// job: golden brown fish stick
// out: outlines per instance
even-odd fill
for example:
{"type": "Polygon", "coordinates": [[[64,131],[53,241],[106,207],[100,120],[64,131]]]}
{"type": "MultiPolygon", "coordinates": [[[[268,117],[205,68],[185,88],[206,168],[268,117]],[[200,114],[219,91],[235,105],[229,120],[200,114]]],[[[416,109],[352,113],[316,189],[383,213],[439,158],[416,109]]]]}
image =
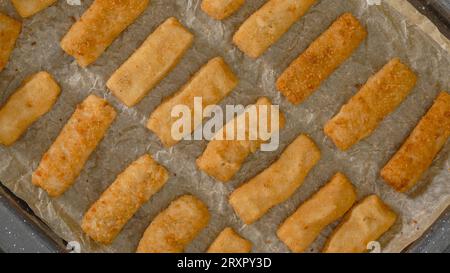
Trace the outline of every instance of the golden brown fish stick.
{"type": "Polygon", "coordinates": [[[14,48],[16,41],[20,34],[21,30],[21,23],[12,18],[0,13],[0,72],[5,68],[8,62],[10,56],[14,48]]]}
{"type": "MultiPolygon", "coordinates": [[[[179,118],[171,116],[173,107],[180,105],[185,105],[191,110],[192,116],[192,124],[194,124],[194,97],[202,97],[203,110],[210,105],[216,104],[228,95],[238,84],[238,80],[229,67],[221,57],[216,57],[211,60],[196,73],[187,84],[183,86],[181,90],[164,100],[161,104],[151,115],[147,125],[148,129],[155,133],[166,147],[173,146],[179,142],[172,137],[172,126],[179,118]]],[[[192,125],[191,132],[197,129],[192,125]]]]}
{"type": "Polygon", "coordinates": [[[163,187],[168,178],[168,173],[166,169],[153,160],[150,155],[144,155],[129,166],[125,171],[120,174],[114,182],[89,209],[84,216],[82,223],[82,230],[98,243],[107,244],[111,244],[126,224],[140,208],[144,204],[156,193],[163,187]]]}
{"type": "Polygon", "coordinates": [[[260,218],[271,208],[286,201],[302,185],[305,178],[309,172],[316,164],[320,158],[320,151],[314,142],[308,137],[304,135],[300,135],[292,144],[290,144],[277,161],[261,173],[234,191],[231,195],[229,200],[231,205],[235,211],[246,224],[251,224],[260,218]]]}
{"type": "Polygon", "coordinates": [[[185,248],[200,232],[208,224],[210,216],[208,209],[203,202],[193,196],[185,195],[172,202],[168,208],[163,211],[154,219],[145,232],[141,240],[137,249],[137,253],[179,253],[183,252],[185,248]]]}
{"type": "MultiPolygon", "coordinates": [[[[263,142],[262,140],[249,140],[249,127],[247,122],[246,125],[246,140],[227,140],[226,135],[223,140],[212,140],[208,145],[201,157],[198,158],[196,162],[198,167],[209,175],[223,182],[227,182],[231,180],[240,169],[248,156],[258,150],[263,142]]],[[[272,104],[268,98],[262,97],[254,104],[260,109],[258,106],[265,106],[270,107],[272,104]]],[[[237,117],[225,125],[218,133],[223,135],[228,131],[223,129],[234,124],[237,129],[237,117]]],[[[285,124],[284,116],[280,112],[279,128],[283,128],[285,124]]],[[[268,129],[270,125],[270,113],[268,113],[268,129]]]]}
{"type": "Polygon", "coordinates": [[[232,229],[228,227],[222,231],[219,235],[211,245],[207,251],[207,253],[249,253],[252,247],[252,243],[249,241],[243,238],[232,229]]]}
{"type": "Polygon", "coordinates": [[[0,144],[7,145],[11,145],[17,141],[28,128],[31,125],[50,110],[55,103],[60,93],[60,88],[51,75],[46,72],[40,72],[29,77],[24,81],[19,89],[13,93],[4,106],[0,110],[0,144]]]}
{"type": "Polygon", "coordinates": [[[436,156],[445,144],[450,135],[450,95],[445,92],[441,92],[434,104],[416,127],[400,149],[381,171],[381,175],[386,182],[398,191],[405,192],[412,188],[419,181],[423,174],[430,166],[436,156]]]}
{"type": "Polygon", "coordinates": [[[214,19],[221,20],[225,19],[230,16],[238,10],[245,2],[245,0],[203,0],[201,6],[202,10],[214,19]]]}
{"type": "Polygon", "coordinates": [[[103,138],[116,116],[116,112],[113,107],[108,104],[108,102],[94,95],[90,95],[79,105],[74,113],[62,130],[60,134],[55,141],[44,155],[38,167],[32,176],[32,181],[34,185],[38,186],[47,191],[51,197],[58,197],[71,187],[82,170],[89,157],[103,138]]]}
{"type": "Polygon", "coordinates": [[[335,230],[325,245],[323,252],[328,253],[362,253],[368,251],[368,245],[370,242],[378,240],[382,235],[390,229],[397,219],[397,215],[376,195],[373,195],[366,198],[360,203],[355,206],[350,212],[348,212],[344,219],[335,230]]]}
{"type": "Polygon", "coordinates": [[[417,79],[416,75],[406,65],[402,64],[397,57],[385,65],[382,70],[370,78],[357,94],[345,105],[335,117],[326,124],[325,129],[326,135],[331,138],[338,148],[342,150],[346,150],[363,139],[367,137],[376,129],[386,116],[393,112],[404,100],[415,86],[417,79]]]}
{"type": "Polygon", "coordinates": [[[299,104],[306,100],[339,66],[345,62],[360,45],[367,35],[367,32],[357,19],[351,13],[345,13],[334,22],[328,30],[327,30],[308,47],[283,73],[277,81],[277,88],[292,104],[299,104]]]}
{"type": "Polygon", "coordinates": [[[234,35],[233,40],[234,44],[249,57],[256,58],[260,56],[271,46],[275,43],[288,31],[290,27],[304,15],[317,0],[270,0],[265,4],[245,21],[234,35]]]}
{"type": "Polygon", "coordinates": [[[11,0],[11,1],[18,12],[23,18],[29,17],[45,9],[56,2],[58,0],[11,0]]]}
{"type": "Polygon", "coordinates": [[[173,17],[168,19],[153,32],[140,47],[120,68],[116,70],[107,83],[107,87],[111,90],[113,94],[129,107],[133,106],[139,102],[152,89],[177,65],[179,61],[192,44],[194,36],[186,29],[182,26],[176,18],[173,17]]]}
{"type": "Polygon", "coordinates": [[[277,234],[280,239],[294,252],[300,253],[305,251],[316,239],[325,227],[342,217],[353,205],[357,198],[355,189],[349,180],[343,174],[339,173],[332,178],[332,180],[298,208],[296,212],[287,219],[279,228],[277,234]]]}
{"type": "Polygon", "coordinates": [[[61,46],[64,51],[75,58],[80,66],[86,67],[95,61],[128,26],[132,24],[147,7],[150,0],[94,0],[93,3],[77,22],[73,25],[69,31],[61,41],[61,46]]]}

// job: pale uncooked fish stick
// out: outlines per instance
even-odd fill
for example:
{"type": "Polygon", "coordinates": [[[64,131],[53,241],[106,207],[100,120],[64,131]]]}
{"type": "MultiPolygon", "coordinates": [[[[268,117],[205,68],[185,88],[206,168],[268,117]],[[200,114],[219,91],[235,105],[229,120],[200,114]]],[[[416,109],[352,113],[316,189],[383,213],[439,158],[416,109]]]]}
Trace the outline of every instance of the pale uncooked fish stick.
{"type": "Polygon", "coordinates": [[[187,29],[182,26],[176,18],[171,17],[158,27],[145,41],[141,46],[121,67],[116,70],[107,83],[107,87],[111,90],[113,94],[129,107],[133,106],[142,100],[142,98],[162,80],[178,63],[192,44],[194,37],[187,29]]]}
{"type": "Polygon", "coordinates": [[[349,180],[343,174],[339,173],[333,177],[331,181],[327,184],[298,208],[296,212],[287,219],[280,227],[277,232],[278,237],[294,252],[300,253],[305,251],[316,239],[324,228],[342,217],[353,205],[357,198],[355,189],[349,180]]]}
{"type": "Polygon", "coordinates": [[[164,145],[168,147],[175,145],[179,142],[172,137],[172,126],[179,118],[171,116],[173,107],[180,105],[186,106],[191,110],[192,118],[191,132],[195,131],[194,124],[194,97],[202,97],[203,110],[210,105],[217,104],[231,92],[238,85],[238,80],[229,67],[221,57],[216,57],[211,60],[196,73],[187,84],[183,86],[181,90],[164,100],[151,115],[147,125],[147,128],[156,134],[164,145]]]}
{"type": "Polygon", "coordinates": [[[183,252],[185,248],[208,224],[210,217],[208,209],[202,201],[191,195],[185,195],[172,202],[169,207],[160,213],[151,223],[145,232],[141,240],[137,249],[137,253],[179,253],[183,252]]]}
{"type": "Polygon", "coordinates": [[[221,20],[225,19],[230,16],[238,10],[245,2],[245,0],[203,0],[201,6],[202,10],[210,16],[214,18],[214,19],[221,20]]]}
{"type": "Polygon", "coordinates": [[[233,37],[233,41],[236,46],[247,55],[253,58],[257,58],[263,54],[266,50],[280,39],[289,29],[289,28],[303,16],[317,0],[270,0],[246,20],[240,27],[233,37]]]}
{"type": "Polygon", "coordinates": [[[18,12],[23,18],[29,17],[45,9],[56,2],[58,0],[11,0],[11,1],[18,12]]]}
{"type": "Polygon", "coordinates": [[[369,243],[377,240],[386,232],[390,229],[397,219],[397,215],[376,195],[373,195],[366,198],[349,211],[340,224],[335,230],[325,245],[323,252],[328,253],[360,253],[367,252],[369,243]]]}
{"type": "MultiPolygon", "coordinates": [[[[221,134],[224,136],[223,140],[212,140],[207,146],[203,154],[196,161],[198,167],[209,175],[223,182],[229,182],[241,168],[247,157],[258,150],[263,142],[262,140],[249,140],[249,127],[247,122],[246,125],[246,140],[227,140],[226,136],[227,130],[223,128],[229,126],[233,126],[237,127],[237,118],[235,118],[222,128],[217,134],[221,134]]],[[[258,119],[260,110],[259,106],[265,106],[270,107],[272,104],[268,98],[262,96],[256,103],[258,119]]],[[[284,116],[280,112],[279,124],[279,128],[273,131],[283,128],[285,124],[284,116]]],[[[268,109],[268,129],[270,125],[270,109],[268,109]]]]}
{"type": "Polygon", "coordinates": [[[113,183],[90,208],[84,216],[82,223],[82,230],[98,243],[111,244],[126,224],[140,208],[144,204],[156,193],[163,187],[168,178],[168,173],[166,169],[153,160],[150,155],[144,155],[134,162],[123,172],[119,175],[113,183]]]}
{"type": "Polygon", "coordinates": [[[0,38],[1,36],[0,43],[0,72],[5,68],[8,62],[10,56],[14,48],[16,41],[20,34],[22,25],[21,23],[12,18],[0,13],[0,38]]]}
{"type": "Polygon", "coordinates": [[[304,180],[311,169],[316,165],[320,158],[320,151],[314,142],[308,137],[304,135],[300,135],[294,142],[290,144],[275,163],[258,175],[234,191],[231,195],[229,200],[232,207],[245,224],[251,224],[263,216],[271,208],[284,202],[289,199],[296,190],[303,184],[304,180]]]}
{"type": "Polygon", "coordinates": [[[64,51],[75,58],[80,66],[85,67],[96,61],[97,59],[126,28],[133,23],[148,6],[150,0],[95,0],[92,4],[82,16],[70,29],[61,42],[61,46],[64,51]]]}
{"type": "Polygon", "coordinates": [[[367,32],[357,19],[351,13],[346,13],[341,16],[318,38],[284,71],[277,81],[277,88],[292,104],[299,104],[306,100],[312,93],[316,91],[325,80],[341,65],[345,62],[360,45],[367,36],[367,32]]]}
{"type": "Polygon", "coordinates": [[[0,110],[0,144],[7,145],[11,145],[16,142],[31,125],[50,110],[55,103],[60,93],[61,89],[49,73],[45,72],[39,72],[27,78],[18,89],[11,96],[0,110]]]}
{"type": "Polygon", "coordinates": [[[103,138],[117,114],[113,107],[108,104],[108,102],[94,95],[90,95],[80,104],[50,148],[44,155],[38,167],[32,176],[32,180],[33,184],[42,188],[52,197],[59,197],[74,184],[89,157],[103,138]]]}
{"type": "Polygon", "coordinates": [[[232,229],[228,227],[223,230],[211,245],[207,251],[207,253],[249,253],[252,247],[252,243],[249,241],[243,238],[232,229]]]}
{"type": "Polygon", "coordinates": [[[376,129],[386,116],[393,112],[406,98],[410,93],[416,84],[417,78],[413,71],[407,66],[401,63],[400,59],[396,58],[387,63],[378,73],[371,77],[365,85],[361,89],[347,104],[343,106],[339,113],[327,123],[324,130],[327,136],[331,138],[337,147],[342,150],[346,150],[363,139],[367,137],[376,129]]]}
{"type": "Polygon", "coordinates": [[[424,116],[400,149],[381,171],[381,175],[386,182],[398,191],[403,192],[407,191],[417,184],[424,173],[430,166],[436,156],[443,147],[450,136],[450,95],[446,92],[441,92],[432,106],[425,116],[424,116]]]}

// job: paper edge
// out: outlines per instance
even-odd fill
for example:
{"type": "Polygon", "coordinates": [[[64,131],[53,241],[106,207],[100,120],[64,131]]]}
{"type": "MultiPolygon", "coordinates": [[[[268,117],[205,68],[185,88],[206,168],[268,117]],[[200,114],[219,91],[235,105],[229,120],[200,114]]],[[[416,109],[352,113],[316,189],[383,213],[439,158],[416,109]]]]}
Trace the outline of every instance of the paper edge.
{"type": "MultiPolygon", "coordinates": [[[[446,51],[450,53],[450,41],[429,18],[418,11],[409,1],[401,0],[386,0],[385,2],[397,11],[410,23],[417,26],[419,29],[431,38],[446,51]]],[[[423,228],[415,234],[409,237],[410,238],[392,239],[387,245],[393,245],[390,249],[389,246],[385,252],[390,253],[398,253],[403,251],[416,241],[423,237],[428,230],[433,226],[450,206],[450,197],[448,197],[429,219],[423,226],[423,228]]]]}
{"type": "Polygon", "coordinates": [[[411,23],[418,26],[420,30],[429,36],[436,42],[445,50],[450,53],[450,41],[438,28],[429,18],[418,11],[409,1],[401,0],[386,0],[386,2],[403,16],[411,23]]]}

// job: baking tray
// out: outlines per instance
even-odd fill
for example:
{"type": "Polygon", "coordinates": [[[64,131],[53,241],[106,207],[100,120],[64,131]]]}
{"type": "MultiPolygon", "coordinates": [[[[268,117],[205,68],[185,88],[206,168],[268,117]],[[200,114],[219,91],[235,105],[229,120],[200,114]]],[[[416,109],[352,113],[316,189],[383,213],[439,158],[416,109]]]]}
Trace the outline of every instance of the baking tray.
{"type": "MultiPolygon", "coordinates": [[[[67,243],[54,234],[41,220],[37,218],[24,202],[14,196],[11,192],[0,184],[0,252],[23,253],[50,253],[67,252],[71,250],[66,248],[67,243]]],[[[435,224],[426,232],[424,236],[405,250],[405,252],[415,253],[440,252],[450,253],[450,209],[448,209],[435,224]]],[[[409,0],[418,10],[429,18],[439,29],[442,33],[450,39],[450,0],[409,0]]]]}

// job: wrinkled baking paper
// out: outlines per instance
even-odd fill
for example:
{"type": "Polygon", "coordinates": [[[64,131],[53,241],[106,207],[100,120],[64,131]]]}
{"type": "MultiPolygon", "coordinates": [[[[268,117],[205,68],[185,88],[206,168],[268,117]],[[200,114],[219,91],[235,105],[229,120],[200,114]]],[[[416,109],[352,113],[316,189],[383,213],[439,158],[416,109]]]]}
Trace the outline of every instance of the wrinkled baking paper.
{"type": "MultiPolygon", "coordinates": [[[[380,239],[384,252],[399,252],[422,235],[450,204],[450,145],[446,145],[423,178],[423,182],[409,195],[397,193],[382,181],[378,172],[397,150],[432,103],[439,91],[450,89],[450,66],[449,43],[430,22],[404,0],[383,1],[381,5],[372,5],[375,1],[351,0],[322,0],[261,58],[254,60],[247,58],[231,42],[232,35],[244,20],[266,1],[260,0],[248,1],[239,12],[223,22],[213,20],[200,10],[200,0],[153,0],[145,13],[117,39],[95,64],[85,69],[80,68],[71,57],[63,53],[59,46],[60,39],[93,1],[82,1],[82,6],[72,6],[61,0],[54,6],[24,21],[23,30],[8,66],[0,75],[0,102],[4,103],[7,98],[27,75],[42,70],[48,70],[62,86],[62,94],[54,108],[29,129],[25,136],[11,148],[0,147],[0,180],[18,196],[26,201],[37,215],[65,240],[81,242],[82,252],[133,252],[150,221],[175,198],[181,194],[190,193],[202,199],[209,207],[212,216],[209,226],[187,247],[186,252],[203,252],[225,226],[231,226],[254,244],[253,252],[287,252],[287,247],[276,238],[276,230],[281,222],[339,171],[348,175],[358,190],[359,199],[371,193],[380,195],[401,216],[396,225],[380,239]],[[146,119],[163,98],[176,91],[206,62],[217,55],[223,56],[240,78],[239,87],[220,104],[252,104],[259,96],[267,96],[287,114],[287,126],[281,133],[281,147],[275,152],[258,152],[250,157],[232,183],[224,184],[216,181],[198,170],[194,162],[205,148],[207,141],[184,141],[170,149],[163,148],[157,137],[145,128],[146,119]],[[74,110],[75,106],[91,93],[104,97],[119,110],[119,116],[100,145],[90,158],[75,185],[62,198],[50,199],[46,193],[30,184],[31,174],[74,110]],[[417,87],[396,112],[389,116],[373,134],[347,152],[340,152],[323,133],[323,126],[358,89],[371,76],[393,57],[399,57],[416,71],[420,77],[417,87]],[[171,172],[171,177],[166,186],[145,205],[126,226],[112,245],[102,247],[86,237],[80,229],[80,222],[85,211],[129,164],[147,151],[171,172]],[[160,23],[170,16],[175,16],[195,34],[195,43],[172,73],[166,78],[135,108],[127,109],[106,89],[105,83],[109,77],[160,23]],[[316,93],[300,106],[292,106],[275,88],[275,81],[282,71],[319,35],[341,14],[348,11],[359,17],[370,33],[368,38],[352,57],[330,77],[316,93]],[[322,159],[307,178],[303,186],[286,202],[274,208],[258,222],[249,226],[243,225],[229,205],[227,199],[231,191],[269,166],[292,140],[301,133],[307,133],[316,141],[322,152],[322,159]]],[[[315,252],[320,249],[335,224],[326,229],[308,251],[315,252]]],[[[18,18],[9,1],[0,0],[0,10],[18,18]]]]}

